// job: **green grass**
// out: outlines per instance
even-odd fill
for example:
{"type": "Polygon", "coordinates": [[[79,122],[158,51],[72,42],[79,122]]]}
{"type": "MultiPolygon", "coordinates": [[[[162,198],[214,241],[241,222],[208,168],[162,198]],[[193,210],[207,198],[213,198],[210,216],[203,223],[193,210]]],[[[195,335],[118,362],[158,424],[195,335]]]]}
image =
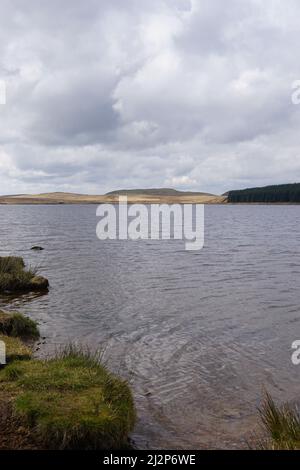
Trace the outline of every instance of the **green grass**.
{"type": "Polygon", "coordinates": [[[13,398],[13,410],[38,437],[44,444],[45,448],[60,449],[101,449],[122,448],[128,446],[128,435],[133,429],[135,418],[135,413],[132,395],[127,383],[111,374],[99,361],[99,357],[72,346],[58,354],[55,358],[45,361],[34,360],[28,361],[16,361],[0,372],[0,390],[13,398]]]}
{"type": "Polygon", "coordinates": [[[39,338],[40,334],[36,322],[32,320],[20,313],[15,312],[7,313],[0,310],[0,333],[10,336],[17,337],[35,339],[39,338]]]}
{"type": "Polygon", "coordinates": [[[288,405],[287,404],[280,406],[276,405],[271,396],[267,393],[260,409],[260,414],[263,426],[267,437],[260,442],[260,446],[262,449],[287,450],[293,450],[300,449],[300,416],[299,411],[296,406],[288,405]]]}
{"type": "Polygon", "coordinates": [[[18,257],[0,257],[0,293],[25,292],[47,289],[49,285],[47,279],[37,275],[36,270],[30,269],[25,271],[25,264],[22,258],[18,257]]]}
{"type": "Polygon", "coordinates": [[[22,341],[18,338],[11,337],[4,335],[0,334],[0,341],[4,341],[6,348],[6,359],[7,363],[10,363],[16,360],[27,360],[31,358],[31,353],[32,355],[31,349],[24,345],[22,341]]]}

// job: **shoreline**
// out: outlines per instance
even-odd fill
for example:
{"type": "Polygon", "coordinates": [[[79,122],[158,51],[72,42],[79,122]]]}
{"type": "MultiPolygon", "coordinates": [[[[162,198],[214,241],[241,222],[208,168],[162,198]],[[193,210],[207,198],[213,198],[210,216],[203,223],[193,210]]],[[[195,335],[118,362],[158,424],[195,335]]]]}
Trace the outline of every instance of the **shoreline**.
{"type": "MultiPolygon", "coordinates": [[[[201,204],[209,206],[251,206],[300,206],[300,203],[287,202],[269,203],[260,202],[250,203],[230,203],[226,201],[220,202],[214,202],[184,201],[152,201],[139,200],[135,201],[128,201],[127,205],[140,204],[148,205],[151,204],[201,204]]],[[[52,201],[32,202],[2,202],[0,199],[0,206],[90,206],[94,205],[95,206],[103,204],[119,204],[118,201],[110,201],[86,202],[56,202],[52,201]]]]}
{"type": "MultiPolygon", "coordinates": [[[[43,198],[31,197],[0,197],[0,205],[88,205],[111,204],[119,204],[119,196],[110,196],[67,198],[54,198],[48,197],[43,198]]],[[[196,197],[194,196],[168,196],[152,197],[140,195],[138,196],[127,196],[127,204],[227,204],[227,198],[223,197],[201,196],[196,197]]]]}
{"type": "MultiPolygon", "coordinates": [[[[161,205],[164,204],[170,205],[175,204],[192,204],[241,206],[299,206],[300,202],[229,202],[227,196],[160,196],[137,195],[133,196],[127,196],[127,205],[140,204],[146,205],[155,204],[161,205]]],[[[78,205],[90,205],[113,204],[119,204],[119,196],[105,196],[89,196],[67,197],[57,198],[59,197],[15,196],[10,197],[4,196],[0,196],[0,206],[50,206],[67,205],[71,206],[78,205]]]]}

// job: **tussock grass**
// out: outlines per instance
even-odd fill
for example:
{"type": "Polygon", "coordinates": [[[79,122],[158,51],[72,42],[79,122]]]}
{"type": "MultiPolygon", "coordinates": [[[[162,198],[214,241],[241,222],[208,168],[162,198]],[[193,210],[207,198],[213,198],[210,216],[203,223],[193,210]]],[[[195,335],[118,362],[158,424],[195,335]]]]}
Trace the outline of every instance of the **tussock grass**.
{"type": "Polygon", "coordinates": [[[77,362],[81,359],[83,364],[86,366],[90,365],[92,368],[96,364],[105,367],[104,362],[104,350],[100,349],[92,350],[87,346],[71,342],[58,348],[55,353],[55,358],[70,361],[74,360],[77,362]]]}
{"type": "Polygon", "coordinates": [[[22,258],[18,257],[0,257],[0,293],[22,292],[26,292],[38,290],[43,290],[48,288],[48,281],[44,278],[40,276],[37,276],[37,271],[33,269],[25,270],[25,264],[22,258]]]}
{"type": "Polygon", "coordinates": [[[74,346],[68,346],[53,358],[43,361],[36,360],[26,361],[16,361],[0,372],[0,389],[12,397],[14,413],[41,439],[46,448],[59,449],[101,449],[122,448],[128,446],[128,436],[133,428],[135,419],[135,413],[132,395],[127,383],[112,374],[100,363],[98,355],[74,346]]]}
{"type": "Polygon", "coordinates": [[[14,312],[9,313],[0,311],[0,333],[4,334],[8,336],[35,339],[39,338],[40,334],[36,322],[27,317],[20,313],[14,312]]]}
{"type": "Polygon", "coordinates": [[[261,417],[262,423],[267,435],[267,438],[261,441],[259,447],[263,449],[286,450],[293,450],[300,449],[300,415],[298,407],[286,404],[281,406],[276,405],[271,396],[267,392],[259,412],[261,417]]]}
{"type": "Polygon", "coordinates": [[[17,270],[21,270],[25,268],[25,264],[23,258],[19,257],[16,257],[11,256],[7,257],[0,257],[0,272],[11,273],[15,272],[17,270]]]}
{"type": "Polygon", "coordinates": [[[32,354],[31,349],[26,346],[19,338],[10,337],[5,335],[0,334],[0,341],[4,341],[6,348],[6,359],[7,363],[11,363],[13,361],[18,360],[18,361],[30,359],[32,354]]]}

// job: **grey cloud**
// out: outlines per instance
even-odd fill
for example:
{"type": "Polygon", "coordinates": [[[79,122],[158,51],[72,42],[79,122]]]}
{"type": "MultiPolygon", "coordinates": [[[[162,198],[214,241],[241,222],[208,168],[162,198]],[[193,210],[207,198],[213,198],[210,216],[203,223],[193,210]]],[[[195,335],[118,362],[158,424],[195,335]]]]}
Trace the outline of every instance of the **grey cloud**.
{"type": "Polygon", "coordinates": [[[7,80],[8,104],[0,109],[0,193],[50,190],[69,190],[94,193],[127,186],[161,186],[170,181],[187,190],[193,184],[200,190],[222,192],[233,187],[299,179],[300,172],[298,152],[299,142],[300,107],[292,106],[290,98],[292,80],[299,79],[297,66],[300,4],[295,0],[290,0],[288,5],[274,0],[228,0],[225,6],[222,0],[110,0],[74,0],[43,2],[36,0],[3,0],[1,4],[0,35],[0,78],[7,80]]]}

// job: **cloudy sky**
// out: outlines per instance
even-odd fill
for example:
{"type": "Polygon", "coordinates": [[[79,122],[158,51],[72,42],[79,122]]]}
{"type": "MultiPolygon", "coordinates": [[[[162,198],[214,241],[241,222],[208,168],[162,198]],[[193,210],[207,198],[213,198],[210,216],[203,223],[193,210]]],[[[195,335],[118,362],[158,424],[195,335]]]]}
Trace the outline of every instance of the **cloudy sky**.
{"type": "Polygon", "coordinates": [[[150,187],[172,187],[221,193],[229,189],[273,183],[300,181],[300,106],[293,105],[291,99],[291,84],[300,77],[299,53],[300,35],[300,0],[130,0],[0,0],[0,79],[6,83],[6,105],[0,105],[0,194],[11,194],[28,192],[69,191],[87,193],[100,193],[119,188],[150,187]]]}

